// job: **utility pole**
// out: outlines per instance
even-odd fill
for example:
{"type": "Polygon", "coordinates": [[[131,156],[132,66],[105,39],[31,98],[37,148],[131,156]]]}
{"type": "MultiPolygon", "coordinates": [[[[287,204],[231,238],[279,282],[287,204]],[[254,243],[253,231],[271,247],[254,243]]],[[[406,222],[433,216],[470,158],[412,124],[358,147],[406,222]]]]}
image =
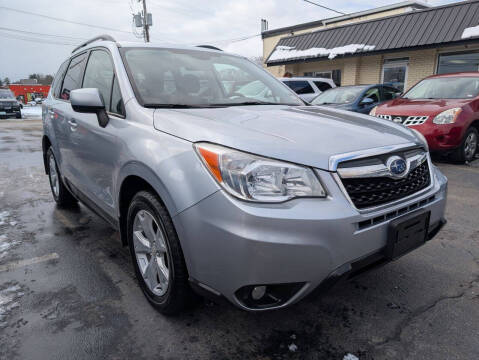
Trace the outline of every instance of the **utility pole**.
{"type": "Polygon", "coordinates": [[[144,38],[145,42],[150,42],[149,30],[149,26],[148,15],[146,5],[146,0],[142,0],[143,4],[143,28],[144,38]]]}

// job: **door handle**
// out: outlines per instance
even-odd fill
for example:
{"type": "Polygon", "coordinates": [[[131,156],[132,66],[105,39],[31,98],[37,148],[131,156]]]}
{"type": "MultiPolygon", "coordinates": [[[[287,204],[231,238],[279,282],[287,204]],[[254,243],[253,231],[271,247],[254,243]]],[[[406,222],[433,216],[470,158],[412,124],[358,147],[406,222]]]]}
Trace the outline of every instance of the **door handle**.
{"type": "Polygon", "coordinates": [[[71,119],[72,120],[68,120],[68,122],[71,128],[71,130],[75,130],[78,126],[77,122],[75,120],[71,119]]]}

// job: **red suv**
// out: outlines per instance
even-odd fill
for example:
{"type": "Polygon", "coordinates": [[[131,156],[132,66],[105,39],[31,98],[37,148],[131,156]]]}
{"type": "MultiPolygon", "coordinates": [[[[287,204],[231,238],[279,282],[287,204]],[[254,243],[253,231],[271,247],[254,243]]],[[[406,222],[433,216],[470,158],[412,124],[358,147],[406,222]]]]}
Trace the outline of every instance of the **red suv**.
{"type": "Polygon", "coordinates": [[[412,128],[423,134],[427,140],[431,152],[439,152],[449,154],[456,160],[461,162],[470,161],[474,159],[478,147],[479,131],[479,72],[465,72],[459,73],[431,76],[422,80],[400,97],[375,107],[370,113],[371,115],[396,122],[412,128]]]}

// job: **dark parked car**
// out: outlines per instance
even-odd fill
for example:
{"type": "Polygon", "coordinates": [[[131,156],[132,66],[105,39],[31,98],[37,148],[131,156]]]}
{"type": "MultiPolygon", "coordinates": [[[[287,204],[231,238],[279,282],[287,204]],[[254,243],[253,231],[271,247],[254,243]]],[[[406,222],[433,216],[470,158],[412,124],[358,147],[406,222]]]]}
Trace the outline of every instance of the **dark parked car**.
{"type": "Polygon", "coordinates": [[[420,132],[427,140],[431,152],[440,153],[450,155],[455,160],[461,162],[474,160],[478,148],[479,138],[479,73],[474,72],[450,74],[435,75],[422,80],[407,92],[404,96],[372,109],[371,115],[402,124],[420,132]]]}
{"type": "Polygon", "coordinates": [[[7,118],[11,116],[15,116],[17,118],[21,118],[21,109],[20,111],[21,105],[14,96],[14,94],[8,89],[0,89],[0,117],[3,117],[7,118]]]}
{"type": "Polygon", "coordinates": [[[381,84],[375,84],[373,85],[367,85],[347,86],[330,89],[324,92],[311,101],[312,105],[328,106],[356,112],[368,114],[374,107],[386,101],[394,99],[400,95],[401,91],[395,88],[381,84]]]}

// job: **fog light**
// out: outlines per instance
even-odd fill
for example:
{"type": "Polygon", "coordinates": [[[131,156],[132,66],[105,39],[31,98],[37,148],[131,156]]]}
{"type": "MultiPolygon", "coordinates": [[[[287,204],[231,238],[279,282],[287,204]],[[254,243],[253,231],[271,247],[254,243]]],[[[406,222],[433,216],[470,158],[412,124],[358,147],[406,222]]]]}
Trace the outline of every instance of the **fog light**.
{"type": "Polygon", "coordinates": [[[257,300],[261,299],[265,294],[266,292],[266,286],[258,286],[254,287],[251,293],[251,295],[252,299],[257,300]]]}

